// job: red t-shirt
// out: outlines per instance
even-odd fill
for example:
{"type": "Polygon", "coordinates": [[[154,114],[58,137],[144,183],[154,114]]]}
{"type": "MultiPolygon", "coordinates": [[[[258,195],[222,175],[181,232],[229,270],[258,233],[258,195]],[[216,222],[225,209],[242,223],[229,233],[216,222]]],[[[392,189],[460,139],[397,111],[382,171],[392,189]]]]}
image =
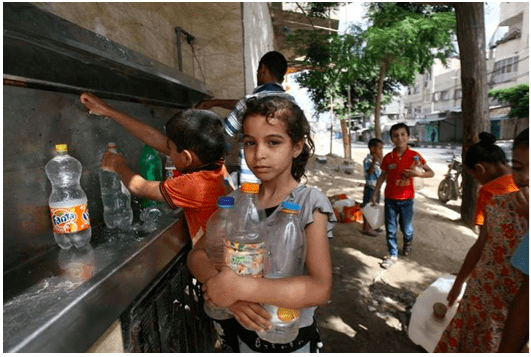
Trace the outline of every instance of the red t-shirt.
{"type": "Polygon", "coordinates": [[[427,164],[425,160],[418,152],[412,150],[408,147],[402,156],[398,156],[395,148],[383,158],[381,165],[381,170],[387,172],[385,194],[385,198],[396,200],[406,200],[414,198],[413,177],[403,179],[402,174],[404,170],[413,168],[414,162],[414,157],[418,155],[421,165],[427,164]]]}
{"type": "Polygon", "coordinates": [[[494,195],[501,195],[518,190],[518,188],[514,182],[512,175],[501,176],[489,182],[482,186],[479,192],[477,201],[474,222],[477,225],[484,225],[484,216],[485,208],[490,202],[494,195]]]}
{"type": "Polygon", "coordinates": [[[217,170],[206,170],[183,174],[160,183],[160,189],[162,194],[169,206],[173,209],[180,207],[182,208],[189,228],[190,236],[194,245],[205,231],[207,219],[217,210],[217,201],[220,196],[224,196],[231,192],[230,186],[226,183],[225,178],[228,177],[228,172],[223,164],[217,170]]]}

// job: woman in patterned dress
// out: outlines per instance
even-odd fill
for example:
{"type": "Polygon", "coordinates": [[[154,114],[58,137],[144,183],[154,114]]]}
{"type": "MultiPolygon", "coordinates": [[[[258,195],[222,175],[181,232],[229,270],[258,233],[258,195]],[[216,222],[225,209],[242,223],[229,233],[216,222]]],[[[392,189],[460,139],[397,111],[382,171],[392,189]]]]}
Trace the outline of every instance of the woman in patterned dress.
{"type": "Polygon", "coordinates": [[[462,288],[463,283],[467,280],[467,288],[456,315],[443,334],[434,352],[497,352],[507,316],[513,300],[521,286],[528,286],[528,277],[511,265],[510,260],[524,235],[528,230],[528,190],[529,172],[528,167],[529,147],[528,129],[515,140],[513,157],[528,168],[513,172],[515,181],[520,190],[500,196],[495,196],[485,210],[485,224],[482,228],[477,241],[469,251],[448,297],[449,306],[454,303],[462,288]]]}

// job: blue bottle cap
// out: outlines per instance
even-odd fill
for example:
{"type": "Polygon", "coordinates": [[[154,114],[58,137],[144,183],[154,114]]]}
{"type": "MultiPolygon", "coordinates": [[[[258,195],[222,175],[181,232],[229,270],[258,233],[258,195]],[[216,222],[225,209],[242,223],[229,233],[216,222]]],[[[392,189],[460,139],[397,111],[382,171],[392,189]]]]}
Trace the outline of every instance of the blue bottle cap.
{"type": "Polygon", "coordinates": [[[218,207],[226,208],[230,208],[234,206],[234,198],[232,197],[225,196],[223,197],[219,197],[217,203],[218,207]]]}
{"type": "Polygon", "coordinates": [[[300,209],[300,205],[296,203],[285,201],[283,201],[282,204],[281,208],[285,208],[286,209],[299,211],[300,209]]]}

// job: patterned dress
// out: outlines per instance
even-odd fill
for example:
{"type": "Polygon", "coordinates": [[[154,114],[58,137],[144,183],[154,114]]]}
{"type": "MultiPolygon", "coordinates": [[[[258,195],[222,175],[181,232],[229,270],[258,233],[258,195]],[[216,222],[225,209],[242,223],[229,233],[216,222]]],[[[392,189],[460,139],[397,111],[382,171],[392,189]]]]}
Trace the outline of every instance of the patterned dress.
{"type": "Polygon", "coordinates": [[[528,229],[526,220],[515,211],[516,196],[514,192],[501,196],[495,196],[491,204],[486,209],[487,223],[487,240],[481,257],[467,282],[466,291],[455,316],[443,334],[434,352],[465,352],[469,353],[486,352],[497,352],[510,306],[524,279],[525,275],[511,265],[510,260],[528,229]]]}

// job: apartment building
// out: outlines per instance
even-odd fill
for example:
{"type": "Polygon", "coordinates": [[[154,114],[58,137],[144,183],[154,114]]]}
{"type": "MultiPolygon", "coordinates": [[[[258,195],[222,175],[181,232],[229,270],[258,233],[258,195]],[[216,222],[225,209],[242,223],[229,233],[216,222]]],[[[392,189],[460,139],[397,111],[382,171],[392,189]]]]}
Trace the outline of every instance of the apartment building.
{"type": "MultiPolygon", "coordinates": [[[[459,58],[449,58],[447,67],[437,60],[432,67],[430,72],[418,75],[415,84],[408,89],[408,94],[404,97],[405,117],[416,122],[414,130],[419,141],[436,142],[462,141],[461,97],[462,98],[460,63],[459,58]]],[[[488,44],[487,72],[489,89],[494,89],[508,87],[523,83],[529,83],[529,4],[525,2],[502,2],[500,6],[500,24],[488,44]]],[[[489,102],[490,108],[491,132],[501,139],[511,139],[515,133],[528,126],[528,119],[509,118],[510,107],[491,98],[489,102]]]]}

